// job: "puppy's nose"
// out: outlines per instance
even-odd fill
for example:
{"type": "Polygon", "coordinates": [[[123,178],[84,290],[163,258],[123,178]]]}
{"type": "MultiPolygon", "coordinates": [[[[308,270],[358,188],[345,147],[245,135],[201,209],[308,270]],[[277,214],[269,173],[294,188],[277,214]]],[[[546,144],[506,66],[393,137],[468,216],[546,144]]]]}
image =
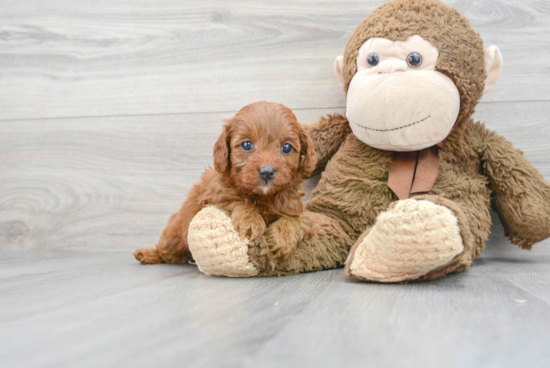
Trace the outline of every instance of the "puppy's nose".
{"type": "Polygon", "coordinates": [[[262,180],[266,183],[273,179],[275,175],[276,172],[275,169],[269,166],[264,166],[266,167],[261,167],[259,171],[259,174],[262,180]]]}

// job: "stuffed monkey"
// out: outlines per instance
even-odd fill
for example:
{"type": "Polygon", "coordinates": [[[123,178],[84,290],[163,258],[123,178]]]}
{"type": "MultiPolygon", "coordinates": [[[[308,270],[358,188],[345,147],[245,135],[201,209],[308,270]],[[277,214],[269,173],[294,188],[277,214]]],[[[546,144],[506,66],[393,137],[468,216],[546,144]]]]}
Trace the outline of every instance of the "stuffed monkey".
{"type": "Polygon", "coordinates": [[[314,226],[314,237],[299,243],[293,255],[285,261],[273,257],[269,244],[263,236],[253,242],[236,241],[217,253],[220,237],[234,231],[222,212],[214,208],[207,208],[197,215],[191,224],[189,238],[191,250],[199,267],[205,273],[229,276],[259,276],[282,275],[340,267],[344,264],[347,276],[373,282],[401,282],[440,278],[448,274],[465,270],[484,249],[491,225],[489,208],[492,203],[511,242],[525,249],[550,236],[550,186],[539,173],[510,142],[470,118],[483,93],[492,88],[501,73],[503,57],[494,45],[484,50],[481,37],[472,28],[468,20],[452,8],[436,0],[396,0],[380,7],[359,25],[349,40],[344,55],[336,59],[334,68],[347,96],[347,116],[331,115],[308,127],[318,156],[317,171],[323,175],[307,204],[305,214],[314,226]]]}

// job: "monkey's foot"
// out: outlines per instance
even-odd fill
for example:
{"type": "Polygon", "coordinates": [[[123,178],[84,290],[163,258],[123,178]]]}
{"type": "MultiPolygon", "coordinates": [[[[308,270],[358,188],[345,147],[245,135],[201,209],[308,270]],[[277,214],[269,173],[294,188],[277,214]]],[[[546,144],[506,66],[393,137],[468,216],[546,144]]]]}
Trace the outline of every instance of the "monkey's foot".
{"type": "Polygon", "coordinates": [[[235,230],[230,216],[226,212],[214,207],[205,207],[194,217],[189,226],[188,239],[189,247],[193,257],[200,271],[208,275],[224,276],[231,277],[250,277],[258,275],[258,271],[250,260],[248,255],[249,239],[241,239],[239,235],[235,230]]]}
{"type": "Polygon", "coordinates": [[[451,272],[461,271],[471,265],[470,234],[465,215],[459,207],[451,201],[437,196],[421,196],[398,201],[391,205],[389,209],[378,216],[376,223],[361,236],[351,250],[346,266],[346,275],[362,280],[389,283],[426,279],[440,278],[451,272]]]}

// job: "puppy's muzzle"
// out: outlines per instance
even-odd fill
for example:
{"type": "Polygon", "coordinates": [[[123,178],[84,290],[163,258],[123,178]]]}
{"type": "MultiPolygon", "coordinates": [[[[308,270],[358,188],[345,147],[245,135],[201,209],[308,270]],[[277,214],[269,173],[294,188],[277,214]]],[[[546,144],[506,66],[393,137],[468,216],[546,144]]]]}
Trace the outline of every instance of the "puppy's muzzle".
{"type": "Polygon", "coordinates": [[[276,173],[275,169],[269,166],[266,166],[259,169],[259,175],[260,177],[264,182],[266,184],[270,183],[268,182],[274,179],[276,173]]]}

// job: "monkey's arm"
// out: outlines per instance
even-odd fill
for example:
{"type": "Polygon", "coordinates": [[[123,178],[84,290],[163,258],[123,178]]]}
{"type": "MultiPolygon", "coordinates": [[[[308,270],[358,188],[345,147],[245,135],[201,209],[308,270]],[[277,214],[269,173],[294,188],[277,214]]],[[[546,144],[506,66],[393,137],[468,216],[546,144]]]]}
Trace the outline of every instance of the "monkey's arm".
{"type": "Polygon", "coordinates": [[[312,139],[318,160],[316,168],[313,174],[317,174],[324,170],[325,167],[328,162],[337,151],[346,138],[351,132],[348,121],[345,117],[339,114],[322,116],[317,123],[306,125],[305,127],[312,139]]]}
{"type": "Polygon", "coordinates": [[[511,142],[491,131],[486,130],[484,136],[484,144],[482,157],[485,173],[489,178],[494,196],[494,205],[504,227],[506,236],[515,244],[524,249],[531,249],[532,245],[550,237],[550,186],[541,175],[524,156],[522,151],[512,146],[511,142]]]}

